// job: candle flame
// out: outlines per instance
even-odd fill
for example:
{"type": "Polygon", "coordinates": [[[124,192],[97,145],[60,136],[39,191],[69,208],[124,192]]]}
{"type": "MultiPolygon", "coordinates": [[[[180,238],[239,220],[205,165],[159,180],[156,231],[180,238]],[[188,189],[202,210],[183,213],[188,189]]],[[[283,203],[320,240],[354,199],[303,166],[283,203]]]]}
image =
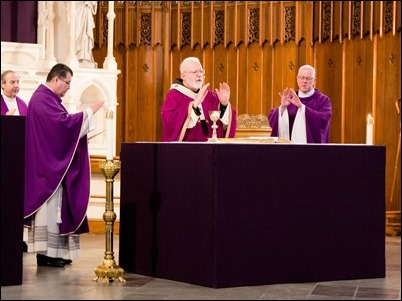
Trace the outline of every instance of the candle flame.
{"type": "Polygon", "coordinates": [[[367,119],[367,124],[374,124],[374,119],[371,114],[368,114],[367,119]]]}

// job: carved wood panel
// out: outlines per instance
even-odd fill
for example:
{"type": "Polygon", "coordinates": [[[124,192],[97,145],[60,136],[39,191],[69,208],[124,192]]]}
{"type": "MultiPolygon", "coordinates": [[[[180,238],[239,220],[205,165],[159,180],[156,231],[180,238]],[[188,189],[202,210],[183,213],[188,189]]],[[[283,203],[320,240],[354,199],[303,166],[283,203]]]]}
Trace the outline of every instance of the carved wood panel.
{"type": "MultiPolygon", "coordinates": [[[[118,87],[117,138],[119,142],[142,141],[159,141],[161,133],[160,108],[173,78],[179,76],[179,65],[182,59],[188,56],[200,57],[206,71],[205,81],[215,88],[223,81],[227,81],[231,88],[231,102],[238,114],[267,114],[269,110],[279,104],[279,92],[286,87],[296,87],[296,77],[299,66],[311,63],[317,70],[316,87],[329,96],[333,104],[333,115],[331,121],[331,143],[365,143],[366,117],[370,112],[375,118],[374,143],[387,145],[387,200],[390,194],[392,174],[397,150],[397,141],[400,121],[393,104],[400,95],[401,65],[400,61],[401,27],[400,1],[168,1],[117,1],[116,6],[114,53],[119,69],[123,70],[119,78],[118,87]]],[[[100,65],[106,54],[107,29],[104,21],[108,2],[101,2],[97,17],[95,58],[100,65]]],[[[397,195],[400,200],[400,180],[397,186],[397,195]]]]}

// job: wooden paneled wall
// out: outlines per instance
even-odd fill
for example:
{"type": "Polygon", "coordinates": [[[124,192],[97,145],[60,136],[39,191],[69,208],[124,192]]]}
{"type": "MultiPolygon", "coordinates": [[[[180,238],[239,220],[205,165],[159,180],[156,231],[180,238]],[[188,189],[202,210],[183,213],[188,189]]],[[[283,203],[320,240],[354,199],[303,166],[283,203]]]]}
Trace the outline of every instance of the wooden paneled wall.
{"type": "MultiPolygon", "coordinates": [[[[386,186],[386,210],[400,210],[400,155],[397,161],[398,145],[400,141],[400,114],[396,104],[401,95],[401,3],[397,1],[179,1],[115,1],[114,54],[121,73],[118,78],[117,147],[119,152],[121,142],[148,141],[160,141],[161,133],[160,108],[173,78],[179,76],[179,65],[182,59],[188,56],[196,56],[200,58],[206,71],[206,80],[214,89],[223,81],[228,82],[231,88],[231,102],[238,114],[268,114],[269,110],[280,104],[279,93],[286,87],[296,87],[296,77],[299,66],[311,63],[317,70],[316,87],[331,98],[333,109],[330,137],[332,143],[366,143],[366,116],[371,113],[374,118],[374,144],[387,145],[386,186]]],[[[103,63],[107,49],[107,2],[100,1],[98,10],[94,56],[99,65],[103,63]]]]}

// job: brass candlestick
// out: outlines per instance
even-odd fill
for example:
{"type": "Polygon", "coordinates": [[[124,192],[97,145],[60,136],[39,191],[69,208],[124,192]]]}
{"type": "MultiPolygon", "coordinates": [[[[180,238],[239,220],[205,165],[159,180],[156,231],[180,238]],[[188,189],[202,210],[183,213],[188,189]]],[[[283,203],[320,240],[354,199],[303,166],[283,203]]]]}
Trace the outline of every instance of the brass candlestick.
{"type": "Polygon", "coordinates": [[[105,221],[106,239],[106,249],[103,263],[94,270],[96,277],[93,281],[100,279],[105,283],[117,279],[124,283],[126,283],[122,276],[125,271],[117,265],[114,259],[113,244],[113,234],[114,222],[116,219],[116,215],[114,211],[113,200],[113,188],[114,178],[118,173],[120,169],[120,161],[106,160],[98,163],[105,178],[106,184],[106,200],[105,211],[103,215],[103,220],[105,221]]]}

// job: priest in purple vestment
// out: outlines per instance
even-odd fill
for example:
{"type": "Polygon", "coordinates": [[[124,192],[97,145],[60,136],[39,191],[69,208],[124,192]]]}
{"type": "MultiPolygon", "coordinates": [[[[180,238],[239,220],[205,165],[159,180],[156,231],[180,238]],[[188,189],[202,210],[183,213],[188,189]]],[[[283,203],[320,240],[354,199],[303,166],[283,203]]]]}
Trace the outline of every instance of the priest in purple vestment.
{"type": "Polygon", "coordinates": [[[233,138],[236,131],[236,113],[231,106],[229,101],[230,97],[230,86],[226,83],[221,83],[218,89],[213,90],[209,88],[209,83],[203,86],[204,78],[204,71],[200,60],[196,57],[186,57],[180,65],[180,69],[181,77],[174,80],[167,94],[161,110],[162,123],[163,127],[162,136],[162,141],[166,142],[179,141],[203,142],[208,140],[212,135],[212,122],[209,115],[209,111],[217,110],[221,113],[217,122],[217,138],[233,138]]]}
{"type": "Polygon", "coordinates": [[[94,129],[93,114],[103,107],[104,101],[98,101],[81,112],[70,114],[63,105],[62,98],[70,88],[73,72],[69,67],[63,64],[56,64],[48,73],[45,84],[41,84],[33,94],[29,102],[26,120],[25,189],[24,223],[28,229],[28,252],[37,252],[37,265],[42,266],[63,267],[74,259],[79,257],[79,234],[89,232],[88,223],[86,213],[89,202],[90,188],[90,164],[89,159],[87,133],[94,129]]]}
{"type": "Polygon", "coordinates": [[[330,98],[322,93],[314,87],[316,71],[311,65],[304,65],[299,68],[297,79],[299,89],[295,92],[292,88],[287,88],[280,94],[281,100],[280,106],[271,110],[268,115],[269,123],[272,129],[271,136],[276,136],[288,139],[293,143],[329,143],[329,134],[330,120],[332,113],[332,107],[330,98]]]}
{"type": "Polygon", "coordinates": [[[1,102],[1,115],[26,116],[27,112],[27,104],[20,98],[17,95],[19,91],[20,78],[18,74],[14,71],[10,70],[7,70],[1,73],[1,85],[2,89],[1,102]]]}

